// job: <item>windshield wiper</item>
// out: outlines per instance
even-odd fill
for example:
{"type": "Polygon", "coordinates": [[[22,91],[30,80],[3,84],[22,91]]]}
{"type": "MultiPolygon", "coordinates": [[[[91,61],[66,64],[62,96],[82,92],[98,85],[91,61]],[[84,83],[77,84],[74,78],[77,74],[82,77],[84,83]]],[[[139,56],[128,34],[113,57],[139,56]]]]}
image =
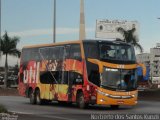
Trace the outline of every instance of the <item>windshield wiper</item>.
{"type": "Polygon", "coordinates": [[[101,85],[102,87],[109,88],[116,88],[114,89],[118,88],[114,85],[110,85],[104,86],[106,85],[101,85]]]}

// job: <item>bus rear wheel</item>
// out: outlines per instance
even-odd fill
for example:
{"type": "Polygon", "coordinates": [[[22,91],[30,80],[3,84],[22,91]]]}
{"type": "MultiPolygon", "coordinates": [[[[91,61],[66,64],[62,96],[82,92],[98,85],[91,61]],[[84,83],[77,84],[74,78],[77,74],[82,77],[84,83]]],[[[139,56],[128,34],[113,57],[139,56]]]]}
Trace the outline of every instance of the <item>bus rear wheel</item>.
{"type": "Polygon", "coordinates": [[[89,104],[85,103],[84,96],[82,92],[80,92],[77,96],[77,104],[79,108],[83,109],[87,107],[88,105],[89,104]]]}
{"type": "Polygon", "coordinates": [[[33,91],[34,90],[30,90],[29,95],[31,105],[32,104],[36,104],[36,100],[35,95],[33,91]]]}
{"type": "Polygon", "coordinates": [[[41,105],[43,102],[43,101],[40,97],[40,90],[36,90],[36,95],[35,93],[36,99],[36,103],[37,105],[41,105]]]}

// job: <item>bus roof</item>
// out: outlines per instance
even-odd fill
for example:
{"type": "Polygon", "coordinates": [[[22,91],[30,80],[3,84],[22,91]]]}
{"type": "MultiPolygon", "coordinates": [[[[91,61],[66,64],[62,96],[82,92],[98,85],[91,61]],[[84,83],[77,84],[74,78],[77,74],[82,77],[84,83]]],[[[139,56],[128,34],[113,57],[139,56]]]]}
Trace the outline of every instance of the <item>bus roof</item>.
{"type": "Polygon", "coordinates": [[[88,39],[86,40],[79,40],[69,41],[61,42],[46,44],[42,44],[36,45],[24,46],[23,49],[26,48],[34,48],[43,47],[47,47],[59,45],[68,44],[81,43],[82,41],[87,42],[104,42],[113,43],[126,44],[131,45],[122,41],[112,40],[114,41],[108,40],[94,39],[88,39]]]}
{"type": "Polygon", "coordinates": [[[26,48],[31,48],[44,47],[48,47],[58,45],[69,44],[73,43],[71,44],[77,43],[81,43],[83,41],[81,40],[76,40],[72,41],[60,42],[55,43],[45,44],[40,44],[36,45],[24,46],[23,49],[26,48]]]}
{"type": "Polygon", "coordinates": [[[93,43],[97,42],[101,42],[114,43],[126,45],[130,45],[132,44],[128,43],[118,40],[109,40],[105,39],[107,40],[101,39],[103,40],[99,39],[94,39],[96,40],[92,39],[93,40],[89,39],[87,40],[82,40],[85,42],[93,43]]]}

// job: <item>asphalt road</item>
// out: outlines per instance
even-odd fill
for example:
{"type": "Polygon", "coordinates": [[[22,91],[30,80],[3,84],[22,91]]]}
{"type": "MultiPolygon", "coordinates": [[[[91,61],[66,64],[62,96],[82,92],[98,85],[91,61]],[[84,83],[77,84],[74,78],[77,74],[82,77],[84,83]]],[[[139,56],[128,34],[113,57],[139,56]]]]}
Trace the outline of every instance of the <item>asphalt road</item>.
{"type": "Polygon", "coordinates": [[[66,105],[64,106],[57,103],[53,103],[46,105],[32,105],[29,103],[29,99],[23,97],[7,96],[0,96],[0,104],[3,104],[9,111],[14,112],[19,114],[18,120],[55,120],[53,119],[58,120],[86,120],[91,119],[91,115],[98,114],[160,114],[160,102],[158,101],[139,101],[137,105],[133,107],[131,106],[121,106],[118,110],[114,110],[112,109],[108,106],[91,106],[88,108],[83,110],[76,107],[76,105],[66,105]]]}

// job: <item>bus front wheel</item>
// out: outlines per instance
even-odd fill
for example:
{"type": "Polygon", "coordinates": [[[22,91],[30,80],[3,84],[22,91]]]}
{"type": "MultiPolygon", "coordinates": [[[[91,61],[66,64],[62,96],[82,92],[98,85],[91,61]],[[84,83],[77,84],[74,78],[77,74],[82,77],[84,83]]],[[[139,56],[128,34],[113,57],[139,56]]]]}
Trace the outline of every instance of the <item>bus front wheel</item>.
{"type": "Polygon", "coordinates": [[[119,105],[111,105],[111,109],[116,109],[114,110],[119,109],[119,105]]]}
{"type": "Polygon", "coordinates": [[[79,108],[83,109],[87,107],[88,105],[89,104],[85,103],[84,96],[82,92],[80,92],[77,97],[77,104],[79,108]]]}
{"type": "Polygon", "coordinates": [[[35,94],[34,94],[33,90],[30,90],[29,94],[30,102],[31,104],[35,104],[36,102],[35,94]]]}

